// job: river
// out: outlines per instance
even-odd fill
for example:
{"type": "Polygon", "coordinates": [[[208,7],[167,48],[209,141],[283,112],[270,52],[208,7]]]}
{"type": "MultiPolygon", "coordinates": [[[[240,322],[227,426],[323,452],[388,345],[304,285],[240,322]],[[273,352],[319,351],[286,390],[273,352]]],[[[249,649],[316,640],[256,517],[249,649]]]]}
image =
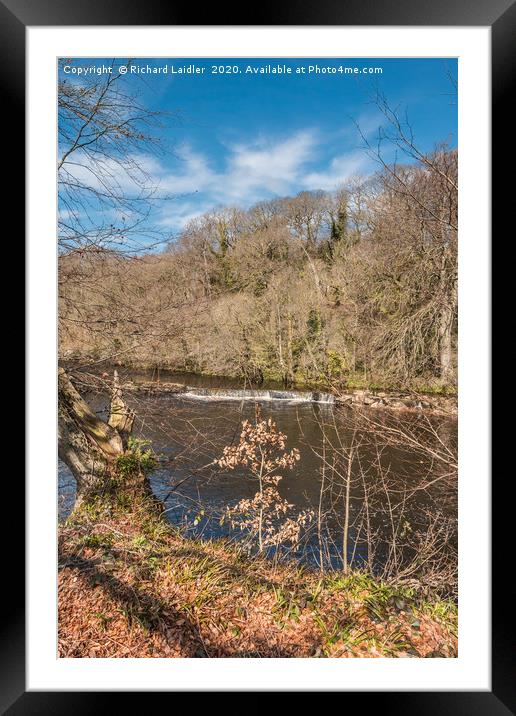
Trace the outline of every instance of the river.
{"type": "MultiPolygon", "coordinates": [[[[287,449],[297,448],[301,455],[293,470],[285,470],[277,489],[291,506],[290,516],[308,510],[314,514],[297,545],[270,551],[276,556],[285,552],[305,563],[337,568],[345,562],[357,566],[367,565],[378,571],[407,570],[416,577],[423,567],[414,566],[419,555],[426,565],[456,562],[457,530],[457,483],[450,456],[456,452],[457,421],[427,416],[418,412],[395,414],[388,411],[354,410],[324,402],[304,402],[300,400],[250,400],[224,399],[224,390],[233,391],[239,386],[235,381],[165,374],[160,379],[185,383],[209,395],[189,395],[126,393],[126,399],[137,412],[135,436],[151,441],[153,450],[160,455],[160,466],[150,477],[154,492],[164,501],[169,522],[185,527],[186,535],[243,540],[246,536],[221,519],[226,507],[256,494],[257,482],[245,470],[221,471],[212,461],[222,454],[223,446],[238,442],[243,419],[254,420],[258,404],[263,418],[272,418],[287,438],[287,449]],[[347,542],[343,541],[347,469],[351,455],[347,542]],[[422,553],[431,541],[437,555],[428,557],[422,553]],[[219,389],[215,395],[208,393],[213,388],[219,389]]],[[[63,520],[74,506],[75,484],[66,466],[59,462],[59,517],[63,520]]],[[[101,417],[107,417],[108,394],[85,396],[101,417]]],[[[158,379],[147,373],[121,371],[123,379],[141,380],[158,379]]],[[[265,386],[276,390],[282,386],[265,386]]]]}

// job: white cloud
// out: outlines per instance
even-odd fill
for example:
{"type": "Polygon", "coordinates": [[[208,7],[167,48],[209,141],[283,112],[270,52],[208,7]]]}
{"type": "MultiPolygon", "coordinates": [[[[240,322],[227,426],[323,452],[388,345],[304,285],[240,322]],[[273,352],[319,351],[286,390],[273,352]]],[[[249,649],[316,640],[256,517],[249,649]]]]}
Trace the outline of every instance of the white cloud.
{"type": "Polygon", "coordinates": [[[364,172],[368,169],[371,162],[364,152],[356,151],[334,157],[329,163],[327,169],[308,173],[302,180],[303,185],[308,189],[320,189],[328,191],[334,190],[352,176],[364,172]]]}
{"type": "Polygon", "coordinates": [[[185,227],[189,221],[213,208],[215,202],[208,200],[200,203],[188,200],[183,200],[179,199],[173,199],[164,206],[157,224],[162,227],[170,229],[174,231],[178,231],[185,227]]]}
{"type": "MultiPolygon", "coordinates": [[[[321,162],[321,153],[328,155],[327,137],[324,143],[320,133],[307,129],[281,140],[273,140],[261,137],[252,142],[228,145],[223,168],[216,167],[209,157],[186,144],[177,152],[179,160],[174,163],[174,171],[154,160],[144,163],[143,167],[159,185],[160,193],[171,195],[171,199],[163,203],[159,219],[160,225],[177,231],[184,227],[189,220],[219,205],[233,205],[246,207],[267,197],[289,195],[304,189],[332,190],[351,176],[366,170],[369,161],[363,152],[357,150],[331,157],[325,164],[321,162]]],[[[343,142],[333,138],[337,146],[343,142]]]]}
{"type": "MultiPolygon", "coordinates": [[[[159,195],[172,197],[161,205],[157,223],[178,231],[192,218],[219,205],[234,205],[245,207],[265,198],[294,194],[303,189],[314,190],[333,190],[353,175],[368,172],[372,167],[366,153],[359,149],[360,139],[352,122],[344,123],[340,130],[330,135],[308,128],[281,139],[259,136],[252,141],[226,145],[223,158],[216,163],[209,153],[204,153],[186,143],[176,150],[177,158],[171,165],[155,157],[135,154],[130,159],[130,165],[125,167],[111,159],[105,159],[93,166],[88,156],[80,153],[72,164],[66,166],[69,177],[96,190],[105,190],[107,186],[134,196],[148,183],[158,186],[159,195]],[[348,147],[348,153],[342,153],[343,147],[348,147]]],[[[358,123],[365,134],[370,136],[375,132],[380,122],[377,112],[368,112],[359,117],[358,123]]]]}
{"type": "Polygon", "coordinates": [[[273,194],[288,191],[299,178],[301,167],[312,158],[316,143],[314,133],[303,131],[286,140],[274,142],[259,140],[251,144],[229,145],[225,168],[221,171],[217,171],[211,167],[208,158],[185,145],[178,155],[180,165],[175,173],[160,173],[160,190],[175,194],[200,193],[209,192],[215,201],[227,203],[247,203],[261,197],[266,193],[273,194]]]}
{"type": "Polygon", "coordinates": [[[263,197],[264,192],[271,194],[280,194],[288,191],[298,182],[301,170],[305,164],[314,158],[314,153],[318,142],[314,133],[309,131],[303,131],[286,140],[276,143],[261,141],[253,145],[238,145],[231,148],[231,153],[228,163],[228,171],[226,177],[226,191],[233,201],[252,201],[263,197]]]}
{"type": "Polygon", "coordinates": [[[201,154],[192,150],[190,146],[185,145],[179,155],[180,169],[179,173],[167,174],[161,177],[160,188],[168,193],[181,194],[209,191],[217,186],[217,173],[210,168],[207,158],[201,154]]]}

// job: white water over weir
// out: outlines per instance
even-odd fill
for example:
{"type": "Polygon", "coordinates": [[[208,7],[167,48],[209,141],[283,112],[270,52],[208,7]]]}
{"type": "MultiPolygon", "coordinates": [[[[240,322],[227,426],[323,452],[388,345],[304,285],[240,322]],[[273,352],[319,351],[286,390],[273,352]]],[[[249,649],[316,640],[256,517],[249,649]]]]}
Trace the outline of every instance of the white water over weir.
{"type": "Polygon", "coordinates": [[[312,402],[330,404],[335,402],[335,397],[331,394],[318,391],[306,391],[300,392],[296,391],[274,390],[229,389],[217,388],[200,388],[187,386],[183,396],[196,399],[209,400],[230,400],[271,401],[312,402]]]}

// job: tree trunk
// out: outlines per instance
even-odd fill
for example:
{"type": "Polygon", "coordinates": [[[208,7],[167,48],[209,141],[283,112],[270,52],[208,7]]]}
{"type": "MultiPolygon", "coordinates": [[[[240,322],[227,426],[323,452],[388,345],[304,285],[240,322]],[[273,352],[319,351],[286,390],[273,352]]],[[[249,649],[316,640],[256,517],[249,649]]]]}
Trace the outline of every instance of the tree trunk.
{"type": "Polygon", "coordinates": [[[446,306],[441,312],[439,329],[440,337],[440,378],[446,385],[452,382],[453,375],[452,352],[452,338],[453,316],[453,310],[451,306],[446,306]]]}
{"type": "Polygon", "coordinates": [[[108,421],[108,425],[117,431],[121,438],[124,451],[128,445],[128,440],[131,434],[134,422],[135,414],[124,402],[118,374],[115,369],[114,373],[110,413],[108,421]]]}
{"type": "Polygon", "coordinates": [[[439,346],[440,368],[440,378],[446,384],[452,384],[454,377],[453,352],[453,333],[457,302],[457,287],[455,281],[447,294],[445,292],[444,304],[441,309],[439,320],[439,346]]]}
{"type": "Polygon", "coordinates": [[[452,259],[450,255],[450,249],[447,244],[442,256],[440,276],[442,303],[439,318],[439,343],[440,377],[442,382],[446,384],[452,384],[454,375],[453,362],[453,332],[454,322],[457,304],[457,289],[456,280],[450,277],[450,266],[453,266],[452,259]]]}
{"type": "Polygon", "coordinates": [[[123,400],[118,378],[115,370],[110,419],[106,423],[96,416],[72,384],[68,375],[64,369],[60,368],[58,376],[58,453],[60,458],[70,469],[77,483],[77,497],[79,502],[96,494],[101,494],[107,490],[115,470],[117,458],[124,453],[134,420],[134,413],[128,409],[123,400]]]}

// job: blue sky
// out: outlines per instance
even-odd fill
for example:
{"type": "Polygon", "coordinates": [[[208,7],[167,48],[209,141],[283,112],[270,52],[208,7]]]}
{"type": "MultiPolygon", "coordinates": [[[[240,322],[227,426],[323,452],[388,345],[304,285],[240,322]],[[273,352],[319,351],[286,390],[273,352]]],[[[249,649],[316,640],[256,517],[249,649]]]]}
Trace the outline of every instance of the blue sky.
{"type": "MultiPolygon", "coordinates": [[[[151,108],[172,113],[175,118],[163,134],[172,151],[163,157],[145,160],[147,169],[163,191],[174,196],[157,211],[156,222],[170,233],[177,233],[191,217],[221,205],[245,207],[263,199],[294,194],[303,190],[333,190],[355,174],[367,175],[378,168],[364,150],[354,122],[359,124],[364,134],[373,142],[384,120],[371,99],[377,87],[410,122],[417,146],[428,152],[441,140],[457,145],[457,106],[448,74],[457,77],[457,61],[453,59],[273,59],[269,58],[229,59],[133,59],[134,66],[168,66],[168,74],[126,75],[123,81],[141,92],[143,101],[151,108]],[[309,65],[323,67],[382,67],[382,74],[307,73],[309,65]],[[253,74],[245,71],[247,67],[259,68],[287,64],[292,70],[291,74],[253,74]],[[237,66],[238,73],[211,74],[213,64],[237,66]],[[171,74],[171,65],[176,69],[192,65],[205,70],[197,74],[171,74]],[[305,73],[295,71],[304,65],[305,73]]],[[[103,59],[77,61],[83,66],[102,65],[103,59]]]]}

